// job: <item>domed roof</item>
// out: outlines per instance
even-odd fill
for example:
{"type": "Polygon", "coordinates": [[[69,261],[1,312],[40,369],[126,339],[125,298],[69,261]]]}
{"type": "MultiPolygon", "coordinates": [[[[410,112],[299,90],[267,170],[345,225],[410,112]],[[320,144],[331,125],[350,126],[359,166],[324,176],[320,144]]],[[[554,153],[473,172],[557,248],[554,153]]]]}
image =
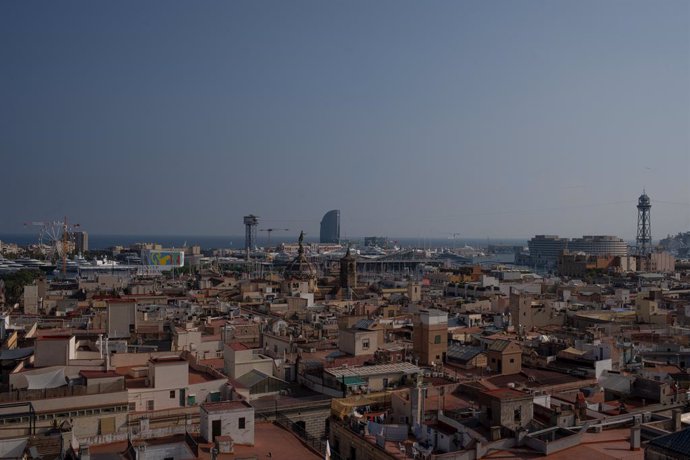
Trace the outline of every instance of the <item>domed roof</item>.
{"type": "Polygon", "coordinates": [[[284,275],[286,279],[307,279],[316,277],[316,271],[313,266],[306,257],[303,245],[303,240],[304,236],[302,231],[299,238],[299,244],[298,255],[293,260],[289,262],[285,270],[285,274],[284,275]]]}
{"type": "Polygon", "coordinates": [[[643,193],[639,198],[638,201],[639,206],[640,205],[646,206],[650,205],[651,201],[648,195],[644,192],[643,193]]]}

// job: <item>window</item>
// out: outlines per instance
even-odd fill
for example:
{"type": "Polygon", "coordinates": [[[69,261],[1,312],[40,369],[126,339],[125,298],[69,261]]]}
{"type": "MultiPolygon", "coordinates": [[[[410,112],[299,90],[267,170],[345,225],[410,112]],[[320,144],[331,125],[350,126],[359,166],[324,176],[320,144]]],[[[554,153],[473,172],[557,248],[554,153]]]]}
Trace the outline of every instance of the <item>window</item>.
{"type": "Polygon", "coordinates": [[[510,358],[510,363],[514,363],[514,359],[512,358],[510,358]]]}
{"type": "Polygon", "coordinates": [[[115,433],[115,425],[116,427],[115,417],[108,417],[99,419],[100,427],[99,434],[103,435],[115,433]]]}
{"type": "Polygon", "coordinates": [[[245,429],[246,422],[245,417],[240,417],[239,420],[239,429],[245,429]]]}
{"type": "Polygon", "coordinates": [[[128,408],[129,411],[136,411],[136,403],[132,402],[133,403],[129,403],[128,408]]]}
{"type": "Polygon", "coordinates": [[[369,349],[370,345],[370,343],[369,339],[363,339],[362,342],[362,348],[366,350],[369,349]]]}
{"type": "Polygon", "coordinates": [[[170,399],[174,399],[175,397],[175,392],[176,394],[175,390],[171,390],[169,395],[170,399]]]}
{"type": "Polygon", "coordinates": [[[147,410],[154,410],[154,400],[147,400],[147,410]]]}
{"type": "Polygon", "coordinates": [[[434,338],[434,344],[440,344],[441,342],[441,335],[436,335],[434,338]]]}
{"type": "Polygon", "coordinates": [[[521,420],[521,408],[519,408],[514,410],[514,421],[516,422],[520,422],[521,420]]]}

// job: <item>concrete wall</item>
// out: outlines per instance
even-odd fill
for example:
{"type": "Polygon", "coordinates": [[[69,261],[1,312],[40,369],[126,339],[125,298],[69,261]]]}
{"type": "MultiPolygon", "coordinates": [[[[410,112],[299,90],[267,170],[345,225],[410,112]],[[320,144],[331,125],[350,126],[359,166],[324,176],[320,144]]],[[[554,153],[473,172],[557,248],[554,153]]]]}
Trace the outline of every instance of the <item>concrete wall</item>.
{"type": "Polygon", "coordinates": [[[136,304],[133,302],[109,302],[107,306],[107,316],[108,336],[111,338],[126,338],[130,337],[130,326],[135,325],[135,316],[136,304]]]}
{"type": "Polygon", "coordinates": [[[224,368],[226,375],[232,378],[238,378],[254,369],[258,370],[268,375],[273,375],[273,361],[271,358],[258,356],[252,349],[244,350],[234,350],[230,347],[226,345],[224,351],[224,368]]]}
{"type": "Polygon", "coordinates": [[[488,427],[495,426],[503,426],[513,430],[517,428],[526,426],[533,418],[533,402],[531,399],[527,400],[500,400],[496,398],[490,398],[481,403],[482,407],[482,412],[480,415],[480,420],[484,426],[488,427]],[[520,419],[516,421],[515,416],[515,410],[520,410],[520,419]],[[492,414],[487,413],[489,408],[492,414]]]}
{"type": "Polygon", "coordinates": [[[39,301],[38,286],[36,285],[28,285],[24,287],[23,303],[24,313],[27,314],[38,314],[38,305],[39,301]]]}
{"type": "Polygon", "coordinates": [[[339,458],[346,459],[351,458],[351,453],[355,453],[355,458],[359,460],[390,460],[390,456],[375,445],[368,442],[339,423],[331,423],[329,441],[332,452],[339,454],[339,458]]]}
{"type": "Polygon", "coordinates": [[[221,420],[221,435],[226,436],[231,436],[235,444],[250,445],[254,445],[254,408],[248,407],[245,409],[237,409],[220,412],[207,412],[202,409],[201,414],[200,426],[202,436],[210,442],[212,433],[212,423],[217,420],[221,420]],[[239,426],[240,418],[244,418],[245,422],[243,430],[239,426]]]}
{"type": "Polygon", "coordinates": [[[354,356],[369,355],[374,354],[378,347],[378,331],[347,330],[349,329],[339,331],[338,337],[339,350],[354,356]]]}
{"type": "Polygon", "coordinates": [[[75,337],[57,338],[43,338],[36,340],[34,356],[34,367],[64,366],[68,364],[69,360],[75,358],[75,337]]]}
{"type": "MultiPolygon", "coordinates": [[[[536,433],[531,433],[530,435],[525,437],[523,441],[525,445],[545,455],[550,455],[565,449],[579,445],[582,440],[582,434],[578,433],[555,440],[546,440],[533,437],[536,433]]],[[[538,433],[544,433],[550,431],[556,431],[553,429],[548,429],[538,433]]]]}
{"type": "MultiPolygon", "coordinates": [[[[54,421],[61,422],[65,420],[71,420],[75,436],[79,439],[86,437],[99,435],[99,421],[103,418],[115,417],[115,430],[123,430],[127,420],[127,392],[118,393],[109,393],[38,400],[31,401],[39,417],[36,423],[36,429],[37,433],[45,432],[52,428],[54,421]]],[[[18,423],[6,423],[0,431],[0,438],[8,438],[28,435],[28,417],[23,420],[18,423]]],[[[4,439],[0,442],[0,446],[4,445],[4,439]]]]}
{"type": "MultiPolygon", "coordinates": [[[[197,383],[190,384],[188,378],[188,369],[185,367],[181,374],[181,379],[163,379],[159,376],[155,387],[147,388],[132,388],[128,390],[128,403],[134,407],[133,411],[147,411],[152,409],[148,402],[153,400],[153,410],[173,409],[186,406],[186,401],[189,396],[194,395],[197,404],[207,401],[210,393],[218,392],[222,394],[227,380],[218,378],[197,383]],[[184,391],[184,400],[180,401],[183,389],[184,391]]],[[[164,369],[166,372],[179,367],[175,366],[164,369]]]]}
{"type": "Polygon", "coordinates": [[[305,431],[310,435],[320,439],[324,438],[326,431],[326,421],[330,416],[330,408],[324,409],[311,409],[307,408],[301,410],[288,412],[280,411],[294,422],[304,422],[305,426],[305,431]]]}
{"type": "Polygon", "coordinates": [[[147,366],[151,358],[163,356],[169,356],[177,354],[173,352],[152,352],[150,353],[116,353],[111,356],[111,364],[113,367],[128,366],[147,366]]]}
{"type": "Polygon", "coordinates": [[[149,377],[151,381],[151,386],[157,389],[176,388],[184,388],[189,382],[189,363],[186,361],[175,361],[171,362],[149,362],[149,377]]]}
{"type": "Polygon", "coordinates": [[[201,331],[174,331],[173,338],[172,349],[181,351],[184,350],[192,350],[192,345],[198,346],[201,342],[201,331]]]}
{"type": "Polygon", "coordinates": [[[264,347],[271,356],[278,357],[282,357],[284,353],[287,354],[291,353],[292,346],[289,341],[290,340],[285,340],[285,337],[275,337],[268,335],[263,335],[263,343],[264,347]]]}
{"type": "Polygon", "coordinates": [[[148,444],[143,448],[138,449],[137,460],[163,460],[167,458],[172,458],[176,460],[190,460],[196,458],[185,442],[176,442],[176,443],[160,444],[148,444]]]}

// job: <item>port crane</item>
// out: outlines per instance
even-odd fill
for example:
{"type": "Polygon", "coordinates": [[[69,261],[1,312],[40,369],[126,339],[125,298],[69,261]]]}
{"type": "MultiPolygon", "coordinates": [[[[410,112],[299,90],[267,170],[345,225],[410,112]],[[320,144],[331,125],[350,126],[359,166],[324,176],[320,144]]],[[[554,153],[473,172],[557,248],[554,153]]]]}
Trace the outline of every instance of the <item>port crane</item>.
{"type": "Polygon", "coordinates": [[[268,233],[267,234],[267,247],[270,247],[271,241],[271,236],[272,232],[277,231],[289,231],[289,229],[285,228],[269,228],[267,229],[260,229],[259,231],[268,233]]]}

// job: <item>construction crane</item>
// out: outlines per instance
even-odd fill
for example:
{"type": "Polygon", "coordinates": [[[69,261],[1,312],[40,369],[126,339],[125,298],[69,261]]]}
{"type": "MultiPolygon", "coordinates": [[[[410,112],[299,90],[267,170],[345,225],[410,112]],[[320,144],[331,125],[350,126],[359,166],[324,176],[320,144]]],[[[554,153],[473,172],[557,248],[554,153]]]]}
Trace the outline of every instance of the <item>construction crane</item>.
{"type": "Polygon", "coordinates": [[[260,229],[259,231],[268,233],[267,234],[267,247],[270,247],[271,241],[271,236],[272,232],[277,231],[289,231],[289,229],[285,228],[269,228],[267,229],[260,229]]]}

